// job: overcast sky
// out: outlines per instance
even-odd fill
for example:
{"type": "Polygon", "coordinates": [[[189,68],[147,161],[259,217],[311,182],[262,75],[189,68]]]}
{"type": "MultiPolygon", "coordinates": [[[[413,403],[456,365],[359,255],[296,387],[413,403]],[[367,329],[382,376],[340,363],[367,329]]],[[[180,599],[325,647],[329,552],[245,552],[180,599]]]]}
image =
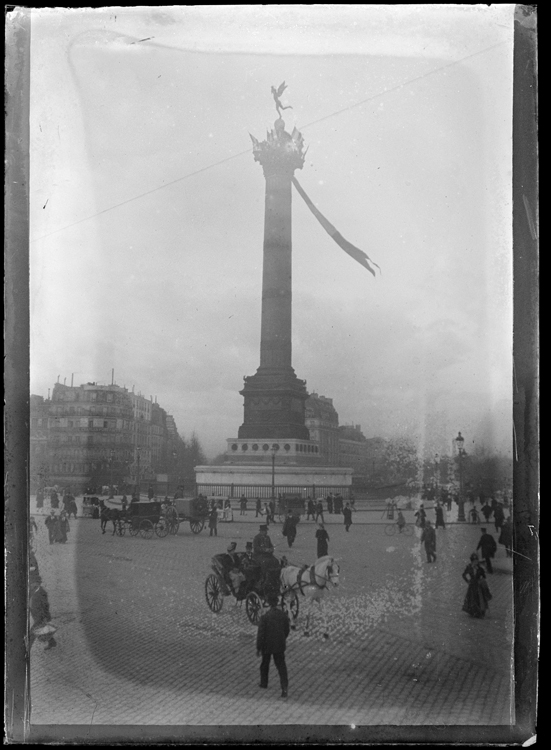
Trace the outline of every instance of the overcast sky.
{"type": "Polygon", "coordinates": [[[445,451],[459,429],[471,443],[509,451],[511,434],[512,269],[511,133],[513,5],[482,6],[216,6],[86,10],[48,9],[32,10],[31,101],[31,391],[45,396],[56,381],[110,383],[112,367],[118,384],[154,397],[175,419],[181,435],[197,433],[210,457],[220,453],[243,421],[242,378],[258,368],[265,182],[261,166],[253,161],[249,132],[262,140],[277,116],[269,88],[286,80],[284,117],[289,131],[298,126],[309,148],[304,168],[295,174],[313,202],[347,239],[365,251],[383,270],[376,278],[347,256],[322,229],[295,191],[293,197],[293,366],[310,390],[332,398],[342,424],[360,424],[366,437],[414,434],[425,451],[445,451]]]}

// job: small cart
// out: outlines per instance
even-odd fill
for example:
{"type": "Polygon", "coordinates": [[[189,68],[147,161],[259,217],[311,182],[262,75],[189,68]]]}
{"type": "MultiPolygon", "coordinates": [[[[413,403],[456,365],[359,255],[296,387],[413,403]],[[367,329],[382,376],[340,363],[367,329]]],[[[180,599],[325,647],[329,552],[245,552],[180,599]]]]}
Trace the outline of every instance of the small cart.
{"type": "Polygon", "coordinates": [[[165,514],[169,528],[169,533],[177,534],[181,522],[189,521],[191,530],[194,534],[198,534],[203,530],[206,521],[209,515],[208,502],[206,498],[201,496],[190,498],[181,498],[175,499],[166,507],[165,514]]]}

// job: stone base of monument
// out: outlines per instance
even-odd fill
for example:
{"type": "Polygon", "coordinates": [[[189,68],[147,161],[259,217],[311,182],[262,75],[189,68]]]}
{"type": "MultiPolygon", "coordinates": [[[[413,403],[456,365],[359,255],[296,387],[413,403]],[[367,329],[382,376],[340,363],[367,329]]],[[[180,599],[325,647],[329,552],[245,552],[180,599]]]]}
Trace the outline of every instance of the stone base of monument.
{"type": "Polygon", "coordinates": [[[275,496],[286,493],[301,494],[304,498],[311,497],[319,498],[329,493],[340,493],[347,498],[352,484],[353,469],[340,467],[293,465],[276,463],[274,468],[271,462],[265,464],[261,463],[255,465],[237,464],[227,464],[216,466],[195,466],[197,492],[207,495],[219,495],[237,499],[244,495],[249,498],[270,499],[273,486],[275,496]]]}

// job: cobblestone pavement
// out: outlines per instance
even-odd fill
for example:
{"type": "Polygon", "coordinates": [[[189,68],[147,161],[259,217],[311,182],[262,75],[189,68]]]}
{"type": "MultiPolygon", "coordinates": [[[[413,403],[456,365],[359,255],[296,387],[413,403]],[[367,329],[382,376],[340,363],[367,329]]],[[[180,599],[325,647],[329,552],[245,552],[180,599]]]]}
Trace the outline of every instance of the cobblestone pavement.
{"type": "MultiPolygon", "coordinates": [[[[79,518],[72,522],[67,545],[49,545],[43,519],[38,513],[37,556],[56,626],[58,647],[47,651],[36,641],[31,654],[31,724],[142,725],[507,725],[513,723],[512,638],[512,563],[500,546],[489,583],[493,596],[486,620],[471,619],[461,609],[466,586],[460,576],[481,534],[478,526],[453,523],[437,531],[437,563],[428,565],[417,534],[387,536],[381,512],[357,512],[348,534],[339,516],[326,516],[330,550],[341,566],[340,586],[325,599],[331,639],[324,641],[319,616],[309,639],[300,627],[289,636],[287,655],[290,679],[289,699],[282,702],[275,668],[271,668],[269,690],[259,691],[259,664],[255,652],[256,628],[249,623],[244,608],[228,597],[220,614],[213,614],[206,606],[204,587],[212,555],[223,552],[230,540],[237,540],[239,549],[257,533],[258,520],[250,510],[245,518],[236,512],[233,523],[219,523],[217,537],[209,537],[207,528],[197,536],[183,523],[177,536],[148,539],[102,535],[98,520],[79,518]]],[[[279,523],[269,527],[272,540],[291,563],[315,562],[315,523],[301,521],[294,547],[289,551],[279,523]]]]}

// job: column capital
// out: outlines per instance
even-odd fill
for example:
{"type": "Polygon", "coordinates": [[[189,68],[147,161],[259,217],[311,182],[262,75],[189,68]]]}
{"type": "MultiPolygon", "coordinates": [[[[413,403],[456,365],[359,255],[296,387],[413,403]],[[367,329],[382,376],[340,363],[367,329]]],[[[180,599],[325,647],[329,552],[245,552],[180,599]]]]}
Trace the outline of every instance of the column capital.
{"type": "Polygon", "coordinates": [[[295,169],[302,169],[305,160],[304,141],[301,133],[295,127],[290,135],[286,130],[284,120],[280,117],[274,122],[274,129],[267,132],[267,139],[259,142],[254,136],[250,136],[253,143],[253,158],[262,165],[265,176],[288,173],[291,177],[295,169]]]}

